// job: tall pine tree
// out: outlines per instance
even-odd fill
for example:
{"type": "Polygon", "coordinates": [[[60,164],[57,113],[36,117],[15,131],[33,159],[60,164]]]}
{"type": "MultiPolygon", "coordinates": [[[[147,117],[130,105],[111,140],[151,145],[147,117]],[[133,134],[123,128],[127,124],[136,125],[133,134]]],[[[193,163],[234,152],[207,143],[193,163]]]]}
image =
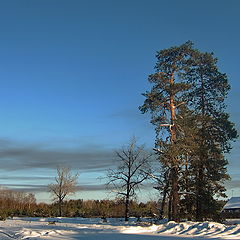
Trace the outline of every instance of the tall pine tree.
{"type": "Polygon", "coordinates": [[[226,108],[224,102],[230,87],[226,74],[222,74],[217,67],[217,60],[212,53],[202,53],[195,49],[192,53],[191,61],[189,62],[192,66],[186,74],[187,83],[188,83],[192,86],[187,96],[188,106],[196,113],[196,121],[198,128],[198,132],[196,142],[197,147],[194,153],[194,159],[191,164],[194,182],[193,190],[195,193],[196,220],[201,221],[205,218],[214,217],[217,207],[217,202],[214,197],[217,196],[225,196],[224,180],[230,179],[226,167],[228,163],[223,154],[231,150],[230,142],[237,137],[237,133],[229,119],[229,115],[225,112],[226,108]]]}
{"type": "Polygon", "coordinates": [[[178,142],[179,136],[179,128],[176,124],[179,108],[185,104],[183,97],[189,88],[189,84],[184,82],[182,78],[188,67],[187,65],[191,51],[192,43],[188,42],[178,47],[173,47],[169,49],[162,50],[157,53],[157,62],[155,67],[156,73],[149,75],[149,82],[153,84],[151,91],[143,94],[146,98],[145,103],[139,108],[143,113],[150,111],[152,115],[152,119],[151,122],[155,125],[156,133],[157,133],[156,146],[161,153],[160,160],[163,166],[169,173],[169,179],[168,183],[170,187],[169,200],[169,216],[172,220],[179,221],[179,202],[180,198],[179,193],[179,171],[182,164],[179,154],[179,146],[178,142]]]}
{"type": "Polygon", "coordinates": [[[202,53],[193,47],[192,42],[187,42],[180,46],[162,50],[157,53],[156,73],[150,75],[149,80],[153,85],[152,90],[143,94],[146,98],[140,109],[143,113],[150,111],[152,117],[151,122],[155,125],[156,133],[156,148],[158,149],[159,159],[165,171],[168,171],[167,189],[169,189],[169,218],[178,222],[181,213],[184,217],[193,218],[200,221],[205,217],[213,217],[217,208],[217,203],[215,196],[224,196],[225,189],[223,184],[225,180],[229,178],[226,167],[228,162],[223,155],[231,149],[230,142],[237,137],[237,133],[229,119],[228,115],[225,111],[225,106],[224,101],[230,88],[226,75],[219,72],[216,65],[217,61],[211,53],[202,53]]]}

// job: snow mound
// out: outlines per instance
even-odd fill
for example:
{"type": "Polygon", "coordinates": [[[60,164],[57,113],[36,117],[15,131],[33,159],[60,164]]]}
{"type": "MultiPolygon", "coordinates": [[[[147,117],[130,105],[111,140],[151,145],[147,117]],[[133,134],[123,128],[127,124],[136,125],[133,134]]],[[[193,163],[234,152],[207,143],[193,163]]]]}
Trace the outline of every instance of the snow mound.
{"type": "Polygon", "coordinates": [[[35,230],[25,229],[21,229],[23,230],[15,234],[15,238],[22,239],[26,239],[39,237],[44,236],[56,236],[61,234],[61,231],[59,230],[35,230]]]}
{"type": "Polygon", "coordinates": [[[228,226],[223,224],[212,222],[188,222],[178,223],[171,221],[169,223],[163,224],[159,226],[157,232],[160,233],[168,234],[183,235],[206,236],[225,237],[225,236],[240,237],[240,225],[236,225],[228,226]]]}

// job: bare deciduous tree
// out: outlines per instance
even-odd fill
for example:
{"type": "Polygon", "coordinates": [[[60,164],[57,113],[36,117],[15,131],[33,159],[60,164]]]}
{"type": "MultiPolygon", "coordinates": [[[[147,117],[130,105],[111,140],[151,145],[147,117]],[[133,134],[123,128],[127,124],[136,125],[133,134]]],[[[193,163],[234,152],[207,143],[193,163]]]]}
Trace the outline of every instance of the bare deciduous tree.
{"type": "Polygon", "coordinates": [[[48,187],[53,196],[53,200],[58,202],[59,216],[61,217],[62,215],[62,205],[64,200],[67,196],[75,193],[77,189],[77,179],[79,174],[78,173],[74,175],[74,174],[71,173],[71,169],[67,167],[58,167],[57,170],[57,175],[55,178],[55,183],[50,184],[48,187]]]}
{"type": "Polygon", "coordinates": [[[135,138],[133,138],[127,146],[122,148],[120,151],[116,151],[116,155],[118,159],[118,165],[116,169],[109,169],[107,174],[108,180],[107,186],[115,191],[118,196],[122,196],[125,201],[125,221],[128,221],[129,217],[129,206],[130,200],[135,194],[142,182],[146,180],[149,176],[150,166],[149,162],[152,154],[148,153],[144,150],[144,146],[137,146],[135,138]]]}

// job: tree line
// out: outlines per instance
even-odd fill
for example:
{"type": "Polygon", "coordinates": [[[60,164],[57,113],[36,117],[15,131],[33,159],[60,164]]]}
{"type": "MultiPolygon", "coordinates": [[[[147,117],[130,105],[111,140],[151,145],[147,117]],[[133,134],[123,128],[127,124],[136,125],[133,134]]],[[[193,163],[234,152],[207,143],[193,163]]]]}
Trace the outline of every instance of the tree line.
{"type": "MultiPolygon", "coordinates": [[[[20,191],[5,189],[0,189],[0,220],[4,220],[8,217],[22,217],[26,216],[31,217],[52,217],[59,216],[59,205],[58,201],[51,203],[37,203],[34,194],[30,193],[25,193],[20,191]]],[[[85,200],[80,199],[76,200],[67,200],[61,203],[61,216],[68,217],[85,217],[83,218],[97,217],[105,219],[106,218],[123,218],[125,215],[125,203],[123,199],[107,200],[85,200]]],[[[137,218],[144,217],[151,217],[157,214],[158,210],[158,203],[154,201],[151,201],[144,203],[131,200],[130,199],[129,204],[131,210],[130,215],[137,218]]]]}
{"type": "MultiPolygon", "coordinates": [[[[44,202],[37,203],[34,194],[30,193],[26,193],[14,190],[4,189],[0,189],[0,220],[4,220],[8,217],[54,217],[59,216],[59,206],[58,201],[51,203],[42,203],[44,202]]],[[[103,200],[85,200],[81,199],[73,200],[74,199],[64,201],[61,206],[61,213],[63,217],[79,217],[88,218],[95,217],[104,219],[109,218],[125,218],[126,211],[125,200],[124,198],[118,198],[111,200],[107,199],[103,200]]],[[[141,220],[141,218],[152,218],[156,219],[159,215],[159,210],[161,205],[161,201],[155,201],[139,202],[135,200],[131,199],[129,202],[129,209],[128,216],[141,220]]],[[[223,206],[225,203],[225,201],[218,201],[219,205],[223,206]]]]}

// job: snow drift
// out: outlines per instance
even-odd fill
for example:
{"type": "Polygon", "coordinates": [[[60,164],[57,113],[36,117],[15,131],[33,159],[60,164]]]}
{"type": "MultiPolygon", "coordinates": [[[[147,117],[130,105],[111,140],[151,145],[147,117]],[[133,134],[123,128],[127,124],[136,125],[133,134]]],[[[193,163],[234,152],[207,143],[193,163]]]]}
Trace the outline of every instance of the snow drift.
{"type": "Polygon", "coordinates": [[[212,222],[205,222],[201,223],[193,222],[187,222],[177,223],[173,221],[156,225],[149,225],[149,222],[138,222],[133,219],[126,223],[120,219],[110,219],[106,222],[101,221],[101,219],[65,218],[17,218],[13,219],[9,219],[3,222],[0,222],[0,240],[11,239],[61,239],[104,239],[109,240],[126,239],[130,239],[134,240],[139,239],[140,235],[146,239],[159,239],[157,240],[166,239],[172,240],[179,239],[207,239],[211,238],[218,239],[240,239],[240,224],[232,225],[228,225],[212,222]]]}

